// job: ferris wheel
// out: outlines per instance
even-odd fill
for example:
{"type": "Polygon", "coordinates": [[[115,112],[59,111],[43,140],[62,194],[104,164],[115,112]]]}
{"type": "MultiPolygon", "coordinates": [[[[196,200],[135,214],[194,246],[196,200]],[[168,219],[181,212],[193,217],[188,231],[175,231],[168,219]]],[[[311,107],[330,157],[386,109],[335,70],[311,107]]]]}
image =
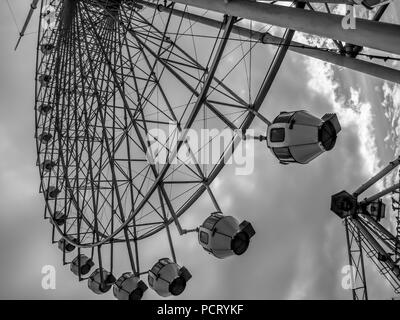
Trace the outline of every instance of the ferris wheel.
{"type": "Polygon", "coordinates": [[[89,289],[100,295],[111,290],[117,299],[140,300],[149,287],[162,297],[182,294],[192,275],[175,251],[172,233],[175,226],[180,236],[197,236],[200,247],[213,256],[220,259],[245,253],[255,232],[251,222],[239,220],[223,210],[210,186],[241,144],[250,139],[258,140],[268,147],[281,164],[306,164],[334,147],[341,127],[336,114],[312,115],[307,110],[283,111],[270,120],[262,113],[262,106],[289,50],[391,81],[400,81],[400,71],[363,59],[363,46],[378,49],[389,54],[400,54],[399,26],[377,22],[387,5],[378,0],[364,0],[363,7],[376,11],[374,21],[359,18],[357,31],[347,32],[341,28],[341,16],[332,14],[331,7],[336,4],[354,4],[354,1],[289,1],[211,0],[162,1],[108,0],[34,0],[21,37],[37,6],[40,11],[37,50],[35,114],[36,128],[37,162],[41,179],[40,189],[45,198],[45,218],[51,221],[53,241],[61,251],[63,261],[80,281],[87,280],[89,289]],[[200,199],[210,204],[211,210],[205,213],[201,226],[183,226],[181,218],[200,199]],[[168,242],[166,256],[152,257],[148,250],[142,250],[141,241],[168,242]],[[318,47],[294,41],[296,30],[328,39],[318,47]],[[263,124],[266,134],[259,136],[250,135],[254,119],[263,124]],[[196,144],[189,137],[192,132],[208,132],[207,138],[196,144]],[[227,142],[220,148],[213,148],[223,135],[227,142]],[[144,263],[150,257],[154,263],[144,263]]]}

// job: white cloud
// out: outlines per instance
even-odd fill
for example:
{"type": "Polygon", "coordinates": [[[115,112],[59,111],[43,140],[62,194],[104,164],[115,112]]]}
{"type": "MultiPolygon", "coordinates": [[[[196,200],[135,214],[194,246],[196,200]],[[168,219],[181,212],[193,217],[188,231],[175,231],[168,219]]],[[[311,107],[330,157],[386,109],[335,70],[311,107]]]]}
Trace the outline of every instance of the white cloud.
{"type": "MultiPolygon", "coordinates": [[[[385,116],[390,124],[388,132],[385,138],[385,142],[389,145],[392,150],[394,155],[399,156],[400,154],[399,138],[400,136],[400,86],[396,84],[385,82],[382,87],[384,98],[382,105],[384,110],[385,116]]],[[[398,178],[398,170],[395,170],[385,178],[385,187],[392,185],[397,182],[398,178]]],[[[393,212],[395,213],[390,215],[390,220],[392,228],[395,229],[397,225],[396,217],[397,213],[393,212]]],[[[389,200],[387,201],[391,201],[389,196],[389,200]]]]}
{"type": "Polygon", "coordinates": [[[385,115],[389,122],[392,129],[388,134],[385,139],[385,141],[389,142],[395,154],[400,154],[400,147],[398,143],[400,134],[400,85],[396,84],[385,82],[382,87],[384,98],[382,105],[384,109],[385,115]]]}
{"type": "Polygon", "coordinates": [[[309,58],[306,61],[307,70],[311,77],[308,84],[310,89],[315,94],[321,94],[325,96],[333,111],[338,114],[342,126],[344,130],[356,130],[359,141],[359,152],[363,159],[362,170],[365,175],[371,176],[379,170],[379,157],[377,153],[377,148],[373,124],[373,114],[371,104],[360,100],[360,90],[352,87],[349,88],[350,94],[348,98],[343,95],[338,93],[343,90],[334,79],[334,70],[330,64],[314,59],[309,58]]]}
{"type": "Polygon", "coordinates": [[[308,298],[308,293],[313,284],[313,280],[315,279],[315,272],[318,267],[315,263],[315,255],[311,252],[310,247],[307,243],[302,243],[301,247],[298,254],[298,258],[296,264],[296,276],[294,280],[291,285],[288,296],[285,298],[291,300],[299,300],[308,298]]]}
{"type": "MultiPolygon", "coordinates": [[[[307,57],[305,60],[306,69],[310,77],[308,83],[309,93],[315,96],[322,96],[324,101],[330,105],[332,112],[337,113],[343,130],[348,130],[354,132],[359,141],[358,146],[358,150],[354,150],[355,155],[357,152],[362,160],[360,164],[361,167],[360,174],[366,177],[370,177],[380,169],[379,165],[380,161],[375,134],[373,109],[370,103],[361,99],[361,89],[353,87],[345,87],[343,79],[339,81],[335,79],[343,76],[342,71],[325,62],[307,57]]],[[[302,254],[298,256],[297,263],[301,268],[293,281],[292,288],[289,299],[300,299],[305,297],[308,288],[313,287],[313,282],[317,276],[312,273],[313,267],[312,262],[313,256],[309,256],[303,249],[302,254]]],[[[300,35],[303,41],[315,45],[322,45],[323,40],[300,35]]],[[[334,228],[334,225],[329,225],[328,230],[334,228]]],[[[382,188],[382,183],[377,187],[382,188]]]]}

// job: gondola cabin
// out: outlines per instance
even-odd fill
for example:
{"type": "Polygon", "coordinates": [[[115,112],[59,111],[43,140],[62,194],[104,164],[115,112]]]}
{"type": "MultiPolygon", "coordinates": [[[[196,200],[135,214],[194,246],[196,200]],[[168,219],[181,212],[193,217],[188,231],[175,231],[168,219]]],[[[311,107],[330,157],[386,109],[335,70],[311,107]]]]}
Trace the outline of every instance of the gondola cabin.
{"type": "Polygon", "coordinates": [[[341,128],[336,114],[326,114],[321,119],[316,117],[304,110],[292,112],[282,112],[273,122],[269,127],[267,131],[267,145],[279,161],[283,164],[295,163],[306,164],[313,160],[324,152],[332,149],[335,145],[338,133],[340,132],[341,128]]]}

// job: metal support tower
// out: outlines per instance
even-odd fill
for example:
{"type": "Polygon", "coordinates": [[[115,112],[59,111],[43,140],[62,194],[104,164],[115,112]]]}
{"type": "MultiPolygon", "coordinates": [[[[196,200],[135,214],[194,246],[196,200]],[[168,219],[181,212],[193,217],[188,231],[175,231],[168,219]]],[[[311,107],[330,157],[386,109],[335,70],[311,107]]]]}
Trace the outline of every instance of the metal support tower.
{"type": "Polygon", "coordinates": [[[251,20],[291,29],[298,31],[333,39],[344,41],[356,45],[368,47],[397,54],[400,54],[400,43],[398,40],[398,34],[400,34],[400,25],[385,23],[379,23],[360,18],[356,18],[357,30],[347,30],[342,27],[343,17],[339,15],[295,8],[250,1],[244,0],[234,0],[230,1],[220,0],[178,0],[174,2],[214,11],[229,15],[236,16],[251,20]]]}
{"type": "Polygon", "coordinates": [[[368,258],[377,266],[379,271],[389,282],[393,288],[396,294],[400,291],[400,269],[398,255],[399,246],[398,233],[394,234],[388,229],[394,229],[398,231],[399,224],[393,228],[387,228],[380,222],[385,216],[385,206],[381,199],[392,193],[398,193],[400,188],[400,183],[395,183],[389,187],[363,200],[359,200],[359,196],[370,188],[400,165],[400,156],[384,168],[373,177],[351,194],[344,191],[338,193],[332,196],[331,210],[344,220],[348,250],[349,260],[349,264],[353,271],[353,282],[352,291],[354,300],[368,300],[364,261],[364,255],[368,258]]]}
{"type": "MultiPolygon", "coordinates": [[[[350,56],[345,53],[343,45],[341,47],[341,51],[337,53],[332,51],[324,50],[318,50],[314,47],[292,40],[288,46],[288,50],[299,54],[324,61],[338,66],[347,68],[351,70],[367,74],[375,77],[393,82],[400,83],[400,71],[383,65],[360,59],[355,55],[350,56]]],[[[200,15],[168,6],[160,5],[147,1],[139,1],[146,6],[156,8],[162,12],[170,13],[176,17],[180,17],[215,28],[219,28],[221,21],[216,20],[203,15],[200,15]]],[[[281,45],[281,38],[273,35],[267,32],[261,32],[244,27],[235,25],[232,30],[232,34],[239,35],[246,38],[257,41],[264,44],[281,45]]],[[[373,21],[379,21],[385,11],[388,7],[388,3],[379,9],[373,19],[373,21]]],[[[362,50],[362,47],[358,46],[359,52],[362,50]]]]}

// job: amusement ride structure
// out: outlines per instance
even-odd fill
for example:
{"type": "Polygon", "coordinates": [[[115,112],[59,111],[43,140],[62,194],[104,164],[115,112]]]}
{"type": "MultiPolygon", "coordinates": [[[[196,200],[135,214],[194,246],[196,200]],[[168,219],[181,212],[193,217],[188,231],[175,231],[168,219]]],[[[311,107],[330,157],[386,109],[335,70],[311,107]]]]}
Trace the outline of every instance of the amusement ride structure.
{"type": "MultiPolygon", "coordinates": [[[[210,186],[247,133],[256,118],[265,124],[266,136],[252,137],[264,141],[281,164],[306,164],[335,145],[341,126],[335,113],[315,116],[304,110],[279,113],[272,122],[261,113],[261,107],[271,88],[288,51],[317,59],[392,82],[400,83],[400,71],[379,62],[394,59],[400,54],[400,25],[379,22],[391,2],[379,0],[311,0],[305,1],[197,0],[159,1],[151,0],[34,0],[20,35],[24,35],[36,9],[40,11],[38,28],[35,108],[37,159],[41,180],[40,188],[45,200],[45,218],[51,221],[53,241],[61,251],[63,261],[80,280],[87,280],[88,288],[99,295],[111,290],[117,299],[140,300],[149,287],[163,297],[181,294],[190,283],[191,271],[180,264],[174,248],[171,226],[175,225],[180,235],[197,235],[200,246],[217,258],[241,255],[246,251],[255,232],[251,224],[223,213],[210,186]],[[231,130],[232,136],[227,147],[220,150],[215,163],[200,163],[196,157],[218,134],[196,148],[188,142],[186,128],[198,131],[206,129],[231,130]],[[215,209],[206,214],[202,226],[183,226],[180,219],[200,197],[209,201],[215,209]],[[356,29],[346,29],[343,24],[344,17],[334,12],[334,7],[339,4],[364,8],[372,19],[356,18],[356,29]],[[169,251],[149,264],[140,243],[151,237],[160,237],[169,244],[169,251]],[[298,31],[323,40],[316,46],[293,40],[298,31]],[[167,139],[163,141],[153,134],[154,130],[168,132],[167,139]],[[121,266],[122,256],[129,262],[121,266]],[[173,148],[170,143],[177,137],[177,142],[173,148]],[[162,155],[163,161],[153,161],[162,155]]],[[[398,208],[398,184],[368,199],[358,200],[359,195],[400,163],[398,158],[369,182],[351,194],[344,191],[332,197],[332,210],[345,221],[351,265],[356,267],[354,298],[367,299],[363,257],[368,255],[398,292],[400,283],[399,261],[400,255],[399,235],[392,234],[380,224],[386,208],[380,198],[394,191],[393,208],[398,208]]]]}

